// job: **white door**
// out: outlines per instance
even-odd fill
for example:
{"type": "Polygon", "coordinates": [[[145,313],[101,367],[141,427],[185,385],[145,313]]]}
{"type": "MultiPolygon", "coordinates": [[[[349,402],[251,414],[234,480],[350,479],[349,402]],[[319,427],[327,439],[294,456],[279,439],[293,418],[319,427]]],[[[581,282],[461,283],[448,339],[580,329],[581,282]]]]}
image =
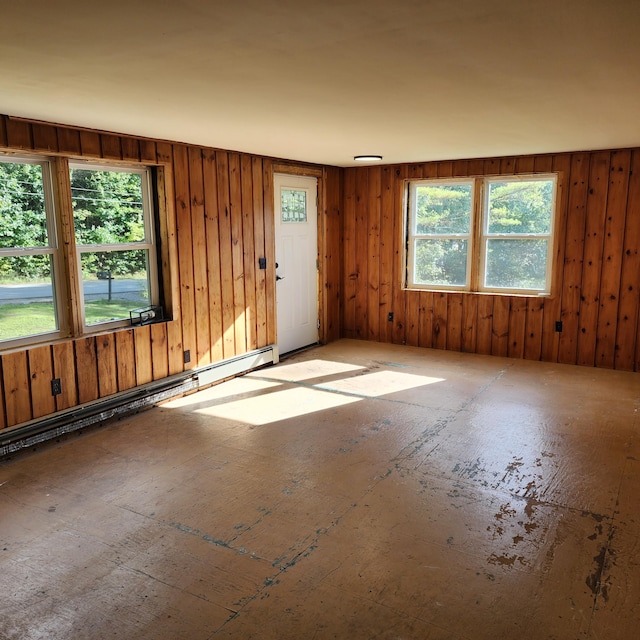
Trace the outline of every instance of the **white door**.
{"type": "Polygon", "coordinates": [[[274,179],[275,212],[276,269],[277,333],[278,348],[281,354],[318,342],[317,221],[317,182],[316,178],[275,174],[274,179]]]}

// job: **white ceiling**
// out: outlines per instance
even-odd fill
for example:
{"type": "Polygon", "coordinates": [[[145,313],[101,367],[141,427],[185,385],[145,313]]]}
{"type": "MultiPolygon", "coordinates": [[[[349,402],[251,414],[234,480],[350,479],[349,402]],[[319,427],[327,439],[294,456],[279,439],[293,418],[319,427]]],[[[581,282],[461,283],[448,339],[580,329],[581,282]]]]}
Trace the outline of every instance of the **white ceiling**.
{"type": "Polygon", "coordinates": [[[0,11],[0,112],[35,119],[331,165],[351,166],[355,154],[376,153],[389,163],[640,146],[640,0],[170,0],[106,0],[100,3],[83,0],[14,0],[3,2],[0,11]]]}

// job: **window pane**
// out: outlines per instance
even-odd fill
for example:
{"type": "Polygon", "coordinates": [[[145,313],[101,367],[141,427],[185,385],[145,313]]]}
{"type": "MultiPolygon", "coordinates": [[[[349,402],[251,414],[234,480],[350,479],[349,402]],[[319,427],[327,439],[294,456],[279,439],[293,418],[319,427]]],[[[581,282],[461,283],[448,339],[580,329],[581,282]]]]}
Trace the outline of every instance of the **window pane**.
{"type": "Polygon", "coordinates": [[[52,264],[50,255],[6,257],[0,258],[0,340],[9,340],[58,330],[58,325],[54,301],[54,290],[52,284],[52,264]]]}
{"type": "Polygon", "coordinates": [[[150,304],[151,299],[148,272],[148,250],[126,250],[124,251],[98,252],[85,252],[81,254],[81,263],[86,324],[90,325],[117,320],[129,319],[129,311],[150,304]]]}
{"type": "Polygon", "coordinates": [[[143,206],[142,176],[138,173],[71,168],[70,172],[76,240],[77,245],[91,244],[95,245],[116,244],[132,242],[144,242],[145,238],[143,206]]]}
{"type": "Polygon", "coordinates": [[[303,190],[296,190],[282,189],[281,194],[281,202],[282,222],[307,222],[306,199],[306,192],[303,190]]]}
{"type": "Polygon", "coordinates": [[[432,185],[417,185],[416,190],[416,211],[415,234],[468,234],[470,230],[472,191],[472,184],[457,184],[453,185],[439,184],[432,185]]]}
{"type": "Polygon", "coordinates": [[[551,229],[553,186],[553,180],[513,181],[490,181],[488,185],[489,210],[488,215],[488,233],[549,234],[551,229]]]}
{"type": "Polygon", "coordinates": [[[46,218],[42,166],[38,164],[0,162],[0,248],[29,247],[42,247],[48,245],[47,223],[46,218]]]}
{"type": "Polygon", "coordinates": [[[467,252],[468,244],[466,240],[460,239],[417,239],[415,243],[414,264],[414,284],[452,285],[465,286],[467,279],[467,252]]]}
{"type": "Polygon", "coordinates": [[[488,239],[487,244],[487,254],[485,286],[490,287],[515,289],[544,290],[546,286],[546,270],[548,241],[544,239],[519,240],[497,239],[488,239]]]}

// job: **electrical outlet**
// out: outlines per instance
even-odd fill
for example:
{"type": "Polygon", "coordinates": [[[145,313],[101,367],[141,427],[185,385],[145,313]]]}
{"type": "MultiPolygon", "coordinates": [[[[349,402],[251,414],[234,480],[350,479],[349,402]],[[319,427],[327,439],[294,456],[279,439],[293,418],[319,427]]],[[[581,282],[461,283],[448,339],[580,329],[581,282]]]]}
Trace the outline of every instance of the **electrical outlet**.
{"type": "Polygon", "coordinates": [[[62,393],[61,380],[60,378],[56,378],[51,380],[51,391],[53,397],[62,393]]]}
{"type": "Polygon", "coordinates": [[[388,315],[388,320],[389,322],[393,322],[394,318],[394,314],[393,312],[389,312],[388,315]]]}
{"type": "Polygon", "coordinates": [[[259,267],[260,270],[265,270],[267,267],[267,262],[266,258],[262,257],[258,259],[259,267]]]}
{"type": "Polygon", "coordinates": [[[190,354],[190,350],[185,350],[184,353],[184,362],[185,364],[190,362],[191,358],[190,354]]]}
{"type": "Polygon", "coordinates": [[[562,321],[556,321],[555,324],[555,331],[558,332],[562,332],[563,330],[563,325],[562,321]]]}

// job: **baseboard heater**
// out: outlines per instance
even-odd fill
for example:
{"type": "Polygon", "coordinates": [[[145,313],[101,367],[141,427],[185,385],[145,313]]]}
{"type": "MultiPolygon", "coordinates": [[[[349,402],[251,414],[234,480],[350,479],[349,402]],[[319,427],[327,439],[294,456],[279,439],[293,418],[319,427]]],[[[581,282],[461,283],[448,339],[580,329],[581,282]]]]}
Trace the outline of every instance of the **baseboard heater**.
{"type": "Polygon", "coordinates": [[[184,372],[94,401],[65,410],[0,431],[0,460],[10,455],[110,419],[142,410],[158,403],[271,364],[277,364],[279,357],[277,345],[272,345],[209,365],[184,372]]]}

